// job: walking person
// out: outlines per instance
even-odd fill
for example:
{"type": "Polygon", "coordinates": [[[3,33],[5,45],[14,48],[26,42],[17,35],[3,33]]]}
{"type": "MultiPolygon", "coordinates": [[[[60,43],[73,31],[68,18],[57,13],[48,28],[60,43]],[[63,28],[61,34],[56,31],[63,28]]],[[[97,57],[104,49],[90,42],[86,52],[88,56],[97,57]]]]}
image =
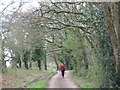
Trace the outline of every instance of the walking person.
{"type": "Polygon", "coordinates": [[[65,67],[63,63],[59,68],[60,71],[61,69],[61,74],[64,79],[65,67]]]}

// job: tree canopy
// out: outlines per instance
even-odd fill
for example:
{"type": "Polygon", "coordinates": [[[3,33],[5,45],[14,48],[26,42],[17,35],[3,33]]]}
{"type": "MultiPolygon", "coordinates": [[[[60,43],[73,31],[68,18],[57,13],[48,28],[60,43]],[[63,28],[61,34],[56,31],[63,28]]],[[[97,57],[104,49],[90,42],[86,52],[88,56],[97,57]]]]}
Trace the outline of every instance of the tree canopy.
{"type": "Polygon", "coordinates": [[[0,44],[2,53],[1,56],[3,73],[6,68],[6,62],[10,60],[12,68],[16,66],[20,68],[24,65],[26,69],[32,68],[32,62],[37,62],[37,67],[41,70],[44,66],[46,70],[50,62],[55,63],[57,70],[61,62],[66,64],[65,65],[68,70],[72,70],[79,76],[88,76],[88,79],[93,75],[101,80],[98,81],[100,87],[120,87],[120,16],[120,2],[53,2],[49,2],[49,4],[44,2],[39,2],[39,7],[32,8],[24,12],[20,11],[21,3],[17,11],[8,14],[4,14],[4,12],[7,7],[3,9],[0,16],[2,21],[0,32],[2,43],[0,44]],[[8,51],[12,57],[4,53],[8,51]],[[5,60],[5,56],[13,59],[5,60]]]}

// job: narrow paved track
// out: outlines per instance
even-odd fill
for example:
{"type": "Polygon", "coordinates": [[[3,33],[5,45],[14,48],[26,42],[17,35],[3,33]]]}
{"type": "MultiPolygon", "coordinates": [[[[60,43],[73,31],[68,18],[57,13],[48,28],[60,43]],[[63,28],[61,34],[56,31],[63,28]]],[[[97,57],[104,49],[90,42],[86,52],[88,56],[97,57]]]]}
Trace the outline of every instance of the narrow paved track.
{"type": "Polygon", "coordinates": [[[60,71],[57,71],[57,74],[56,74],[49,80],[47,88],[79,88],[74,82],[72,79],[72,77],[69,71],[65,71],[65,76],[66,77],[62,78],[61,73],[60,71]]]}

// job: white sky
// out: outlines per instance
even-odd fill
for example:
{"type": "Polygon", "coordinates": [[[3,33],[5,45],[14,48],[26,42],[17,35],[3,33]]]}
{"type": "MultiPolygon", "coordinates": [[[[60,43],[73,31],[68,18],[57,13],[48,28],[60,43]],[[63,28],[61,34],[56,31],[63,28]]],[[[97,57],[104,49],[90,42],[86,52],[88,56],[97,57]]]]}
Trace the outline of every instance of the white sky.
{"type": "Polygon", "coordinates": [[[32,8],[33,7],[37,7],[40,5],[36,2],[38,2],[38,0],[0,0],[0,12],[2,12],[4,8],[8,5],[13,1],[15,2],[8,7],[7,8],[5,11],[5,12],[14,11],[17,9],[18,9],[19,6],[21,1],[22,1],[23,5],[21,8],[22,10],[26,10],[32,8]]]}

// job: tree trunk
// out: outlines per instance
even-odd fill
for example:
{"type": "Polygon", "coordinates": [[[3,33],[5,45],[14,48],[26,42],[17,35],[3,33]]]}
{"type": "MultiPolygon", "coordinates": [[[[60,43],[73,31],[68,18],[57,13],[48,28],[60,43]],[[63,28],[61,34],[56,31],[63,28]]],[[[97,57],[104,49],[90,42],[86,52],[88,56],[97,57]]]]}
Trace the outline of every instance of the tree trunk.
{"type": "Polygon", "coordinates": [[[78,74],[77,67],[77,63],[74,57],[73,59],[74,65],[75,73],[78,74]]]}
{"type": "Polygon", "coordinates": [[[81,56],[84,61],[85,67],[85,69],[88,69],[88,65],[89,67],[88,62],[88,61],[86,53],[84,46],[84,42],[83,41],[84,37],[81,36],[80,30],[76,30],[76,34],[78,38],[80,43],[80,47],[79,47],[81,51],[82,55],[81,56]]]}
{"type": "Polygon", "coordinates": [[[82,41],[81,43],[82,54],[83,60],[84,58],[85,69],[88,69],[88,61],[87,57],[83,43],[82,41]]]}
{"type": "Polygon", "coordinates": [[[2,52],[2,59],[1,57],[2,61],[2,73],[5,73],[7,69],[6,66],[6,61],[4,59],[4,54],[2,52]]]}
{"type": "Polygon", "coordinates": [[[1,67],[0,71],[2,71],[1,68],[2,70],[2,66],[3,56],[2,43],[0,40],[0,52],[1,50],[0,57],[0,69],[1,67]]]}
{"type": "Polygon", "coordinates": [[[118,7],[117,9],[117,7],[114,7],[111,9],[110,6],[111,3],[102,3],[103,10],[105,15],[105,18],[107,23],[109,36],[110,36],[113,49],[116,62],[116,70],[118,73],[120,77],[120,54],[119,56],[120,50],[120,21],[118,21],[119,19],[119,15],[118,15],[120,11],[119,12],[119,6],[120,8],[119,4],[117,5],[116,3],[114,3],[115,5],[116,6],[116,4],[118,7]],[[117,12],[112,12],[115,10],[117,12]],[[113,17],[114,16],[116,17],[113,17]],[[116,25],[117,24],[119,25],[116,25]]]}
{"type": "Polygon", "coordinates": [[[4,51],[4,47],[3,49],[4,45],[5,39],[4,40],[2,39],[1,45],[0,49],[1,47],[1,54],[2,64],[1,62],[2,68],[2,73],[5,73],[7,71],[6,67],[6,63],[4,59],[5,58],[4,51]]]}
{"type": "Polygon", "coordinates": [[[37,60],[39,70],[41,70],[41,60],[37,60]]]}
{"type": "Polygon", "coordinates": [[[118,2],[118,8],[117,6],[118,10],[118,24],[119,22],[118,27],[118,65],[119,77],[120,75],[120,2],[118,2]]]}
{"type": "Polygon", "coordinates": [[[45,51],[45,56],[44,61],[45,59],[44,63],[44,67],[46,71],[47,69],[47,61],[46,57],[46,53],[45,51]]]}
{"type": "Polygon", "coordinates": [[[26,69],[29,69],[28,64],[28,60],[25,60],[24,63],[26,69]]]}
{"type": "Polygon", "coordinates": [[[24,64],[26,69],[29,69],[28,60],[26,50],[24,53],[24,60],[23,58],[24,64]]]}
{"type": "Polygon", "coordinates": [[[16,54],[18,54],[16,58],[18,59],[17,63],[15,63],[19,65],[20,66],[15,65],[19,68],[21,68],[22,60],[21,62],[21,57],[19,53],[16,54]]]}
{"type": "Polygon", "coordinates": [[[118,86],[120,87],[120,2],[118,2],[118,24],[119,22],[118,27],[118,60],[117,64],[118,72],[118,76],[119,76],[117,80],[119,81],[117,82],[119,85],[118,86]]]}
{"type": "Polygon", "coordinates": [[[29,67],[32,68],[32,61],[30,59],[29,64],[30,62],[29,67]]]}
{"type": "Polygon", "coordinates": [[[19,68],[23,67],[22,66],[22,62],[20,58],[19,63],[19,68]]]}
{"type": "Polygon", "coordinates": [[[54,58],[56,66],[57,71],[59,68],[59,66],[57,60],[55,53],[54,54],[54,58]]]}
{"type": "Polygon", "coordinates": [[[29,63],[29,67],[32,68],[32,49],[30,52],[30,58],[29,63]]]}
{"type": "MultiPolygon", "coordinates": [[[[56,56],[55,51],[53,52],[54,56],[53,55],[55,62],[57,71],[59,68],[59,67],[56,56]]],[[[53,44],[55,43],[55,38],[54,34],[52,38],[53,44]]],[[[54,51],[54,48],[53,49],[54,51]]]]}

